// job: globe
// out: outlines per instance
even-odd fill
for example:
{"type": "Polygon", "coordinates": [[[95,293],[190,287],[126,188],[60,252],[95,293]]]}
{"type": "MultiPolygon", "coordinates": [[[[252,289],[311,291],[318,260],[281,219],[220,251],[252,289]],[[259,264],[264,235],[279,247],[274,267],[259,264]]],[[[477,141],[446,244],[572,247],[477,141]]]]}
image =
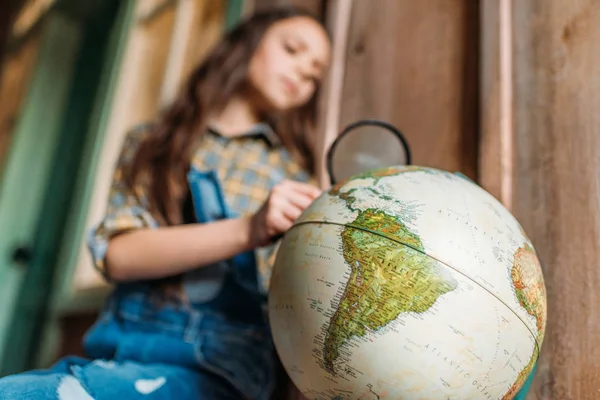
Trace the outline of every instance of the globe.
{"type": "Polygon", "coordinates": [[[283,365],[294,384],[309,399],[415,399],[511,399],[518,392],[536,363],[543,340],[546,322],[546,296],[543,276],[535,250],[519,223],[493,196],[467,178],[438,169],[414,166],[398,166],[362,173],[334,186],[313,202],[282,239],[276,258],[270,285],[268,311],[275,347],[283,365]]]}

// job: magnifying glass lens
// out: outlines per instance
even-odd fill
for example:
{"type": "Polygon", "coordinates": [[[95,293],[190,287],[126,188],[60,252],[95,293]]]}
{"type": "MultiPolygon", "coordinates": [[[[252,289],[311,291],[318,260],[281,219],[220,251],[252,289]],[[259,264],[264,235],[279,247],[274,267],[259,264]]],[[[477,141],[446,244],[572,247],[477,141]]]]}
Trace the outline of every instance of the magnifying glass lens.
{"type": "Polygon", "coordinates": [[[383,126],[364,124],[345,131],[341,134],[331,148],[328,163],[329,171],[332,183],[338,182],[360,173],[370,170],[397,165],[405,165],[410,164],[410,154],[408,146],[399,133],[383,126]]]}

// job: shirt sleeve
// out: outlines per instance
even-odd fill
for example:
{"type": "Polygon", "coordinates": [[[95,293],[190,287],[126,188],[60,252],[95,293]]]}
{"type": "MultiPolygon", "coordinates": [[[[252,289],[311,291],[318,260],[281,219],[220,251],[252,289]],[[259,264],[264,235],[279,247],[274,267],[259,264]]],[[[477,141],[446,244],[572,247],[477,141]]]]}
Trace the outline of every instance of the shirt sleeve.
{"type": "Polygon", "coordinates": [[[106,253],[110,239],[116,235],[131,230],[146,228],[156,228],[160,225],[148,210],[148,202],[144,191],[141,187],[131,190],[125,181],[123,170],[131,164],[137,149],[147,130],[143,128],[137,128],[127,134],[120,154],[114,170],[105,213],[102,219],[87,232],[87,245],[91,255],[94,266],[108,279],[105,263],[106,253]]]}

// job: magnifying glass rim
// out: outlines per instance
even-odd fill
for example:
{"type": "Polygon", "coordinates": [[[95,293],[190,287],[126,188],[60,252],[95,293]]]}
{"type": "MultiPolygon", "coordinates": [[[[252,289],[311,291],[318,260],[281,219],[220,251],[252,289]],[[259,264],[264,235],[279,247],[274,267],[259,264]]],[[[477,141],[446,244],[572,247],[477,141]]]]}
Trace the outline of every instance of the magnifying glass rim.
{"type": "Polygon", "coordinates": [[[381,120],[375,119],[362,119],[348,125],[344,129],[336,138],[333,142],[327,154],[327,168],[330,178],[332,184],[338,183],[333,175],[333,152],[343,136],[344,136],[352,130],[358,127],[367,125],[372,126],[378,126],[386,129],[392,132],[401,141],[406,153],[406,161],[405,165],[411,165],[411,152],[407,141],[401,131],[391,124],[381,120]]]}

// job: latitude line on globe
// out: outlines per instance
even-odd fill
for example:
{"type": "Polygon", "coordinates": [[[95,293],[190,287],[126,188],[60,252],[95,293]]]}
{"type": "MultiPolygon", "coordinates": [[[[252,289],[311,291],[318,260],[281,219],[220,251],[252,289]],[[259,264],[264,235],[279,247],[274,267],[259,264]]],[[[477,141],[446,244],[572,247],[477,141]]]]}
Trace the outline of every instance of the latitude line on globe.
{"type": "Polygon", "coordinates": [[[363,227],[355,225],[351,223],[341,223],[333,221],[317,220],[305,220],[295,223],[289,230],[301,225],[312,224],[326,224],[352,228],[380,236],[387,239],[415,250],[415,251],[433,259],[466,278],[481,288],[489,294],[494,297],[508,309],[512,313],[518,318],[529,332],[533,338],[538,355],[535,362],[539,359],[540,349],[537,338],[529,327],[518,314],[501,299],[496,295],[474,279],[468,275],[451,266],[443,261],[414,247],[409,244],[404,243],[383,233],[363,227]]]}

